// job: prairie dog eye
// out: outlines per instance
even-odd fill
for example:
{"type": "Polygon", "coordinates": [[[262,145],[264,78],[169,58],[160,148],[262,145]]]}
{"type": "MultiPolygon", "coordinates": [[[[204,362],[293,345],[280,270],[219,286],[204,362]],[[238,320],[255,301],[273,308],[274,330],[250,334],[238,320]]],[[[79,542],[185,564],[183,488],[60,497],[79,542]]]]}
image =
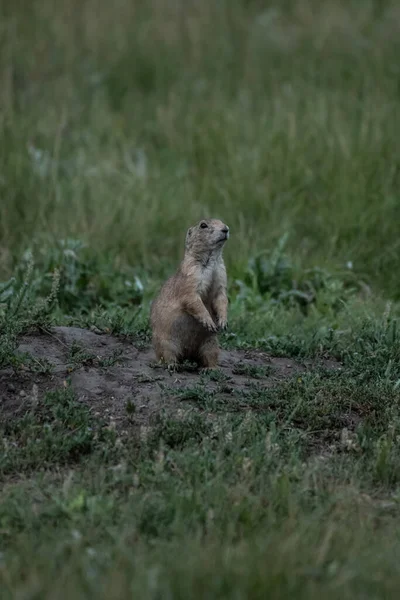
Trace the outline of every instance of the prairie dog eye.
{"type": "Polygon", "coordinates": [[[202,227],[203,229],[208,227],[207,223],[203,222],[200,224],[201,229],[202,227]]]}

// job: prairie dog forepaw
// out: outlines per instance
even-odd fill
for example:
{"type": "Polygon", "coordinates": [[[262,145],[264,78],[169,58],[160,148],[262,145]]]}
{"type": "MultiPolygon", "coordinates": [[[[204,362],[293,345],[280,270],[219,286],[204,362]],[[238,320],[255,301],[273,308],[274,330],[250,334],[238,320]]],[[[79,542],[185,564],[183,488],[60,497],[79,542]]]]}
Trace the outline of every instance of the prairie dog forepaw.
{"type": "Polygon", "coordinates": [[[218,318],[218,327],[220,331],[224,331],[227,329],[228,325],[228,321],[225,319],[220,318],[219,320],[218,318]]]}
{"type": "Polygon", "coordinates": [[[204,327],[209,331],[213,333],[217,333],[218,331],[218,326],[211,320],[203,323],[204,327]]]}

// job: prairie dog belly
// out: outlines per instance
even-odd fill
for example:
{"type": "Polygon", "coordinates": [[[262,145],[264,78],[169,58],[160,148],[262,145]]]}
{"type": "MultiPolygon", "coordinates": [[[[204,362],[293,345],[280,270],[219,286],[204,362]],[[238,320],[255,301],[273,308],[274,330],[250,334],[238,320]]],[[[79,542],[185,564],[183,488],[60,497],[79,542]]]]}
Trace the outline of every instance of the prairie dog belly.
{"type": "Polygon", "coordinates": [[[175,344],[179,347],[182,358],[186,359],[194,358],[197,354],[199,347],[203,344],[206,339],[215,334],[207,331],[204,326],[199,323],[196,319],[187,313],[183,313],[174,320],[171,330],[171,337],[175,344]]]}

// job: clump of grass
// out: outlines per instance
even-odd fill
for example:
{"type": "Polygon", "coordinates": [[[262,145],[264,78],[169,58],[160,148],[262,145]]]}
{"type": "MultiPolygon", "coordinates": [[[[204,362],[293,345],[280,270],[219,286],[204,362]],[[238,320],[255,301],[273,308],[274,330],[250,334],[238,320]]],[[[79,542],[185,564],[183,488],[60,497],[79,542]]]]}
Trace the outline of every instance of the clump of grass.
{"type": "Polygon", "coordinates": [[[47,297],[36,299],[32,292],[32,280],[34,264],[30,254],[22,283],[18,284],[14,278],[3,284],[0,290],[0,367],[9,364],[19,365],[24,357],[15,355],[18,335],[30,328],[47,326],[51,319],[51,312],[57,301],[59,286],[59,273],[56,268],[53,274],[52,284],[47,297]]]}
{"type": "Polygon", "coordinates": [[[96,359],[96,355],[86,350],[78,343],[75,340],[68,350],[68,361],[70,368],[75,367],[88,365],[92,365],[96,359]]]}
{"type": "MultiPolygon", "coordinates": [[[[200,385],[189,386],[183,389],[176,392],[177,397],[182,401],[192,401],[196,403],[199,407],[207,406],[210,401],[211,401],[215,393],[208,391],[204,385],[198,384],[200,385]]],[[[175,394],[173,390],[171,391],[175,394]]]]}
{"type": "Polygon", "coordinates": [[[78,343],[75,340],[70,347],[68,353],[68,362],[70,370],[84,366],[98,366],[105,369],[111,367],[120,362],[121,358],[122,350],[116,348],[109,356],[99,356],[85,349],[78,343]]]}
{"type": "Polygon", "coordinates": [[[216,369],[211,369],[203,370],[201,373],[201,379],[204,381],[210,381],[220,383],[226,383],[230,378],[224,371],[218,368],[214,368],[216,369]]]}
{"type": "Polygon", "coordinates": [[[104,429],[93,420],[89,408],[83,403],[78,401],[71,387],[67,385],[66,387],[47,393],[43,398],[39,397],[36,386],[33,387],[32,395],[20,399],[21,405],[12,419],[6,419],[1,428],[0,474],[18,474],[57,465],[72,464],[102,445],[111,441],[112,433],[104,429]]]}
{"type": "Polygon", "coordinates": [[[273,367],[269,365],[263,366],[255,365],[251,365],[243,363],[237,363],[232,370],[233,374],[240,375],[244,375],[255,379],[259,379],[267,377],[273,372],[273,367]]]}
{"type": "Polygon", "coordinates": [[[152,433],[152,441],[153,447],[158,448],[161,442],[164,446],[176,449],[181,449],[190,444],[195,445],[200,444],[202,440],[207,438],[211,431],[211,424],[199,415],[193,414],[185,418],[179,419],[173,418],[166,416],[161,416],[155,424],[152,433]]]}

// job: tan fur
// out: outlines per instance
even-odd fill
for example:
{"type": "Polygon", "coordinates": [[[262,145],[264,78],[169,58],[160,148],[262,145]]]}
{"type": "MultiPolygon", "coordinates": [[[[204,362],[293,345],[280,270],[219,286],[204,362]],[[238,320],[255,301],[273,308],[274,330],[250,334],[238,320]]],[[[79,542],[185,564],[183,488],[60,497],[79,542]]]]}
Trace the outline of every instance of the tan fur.
{"type": "Polygon", "coordinates": [[[227,327],[227,309],[228,303],[226,291],[227,283],[226,271],[222,255],[223,246],[229,235],[229,228],[218,219],[203,220],[187,231],[184,258],[176,273],[166,281],[151,308],[151,321],[153,344],[157,359],[171,365],[183,360],[195,361],[203,367],[214,368],[218,365],[219,351],[217,332],[227,327]]]}

